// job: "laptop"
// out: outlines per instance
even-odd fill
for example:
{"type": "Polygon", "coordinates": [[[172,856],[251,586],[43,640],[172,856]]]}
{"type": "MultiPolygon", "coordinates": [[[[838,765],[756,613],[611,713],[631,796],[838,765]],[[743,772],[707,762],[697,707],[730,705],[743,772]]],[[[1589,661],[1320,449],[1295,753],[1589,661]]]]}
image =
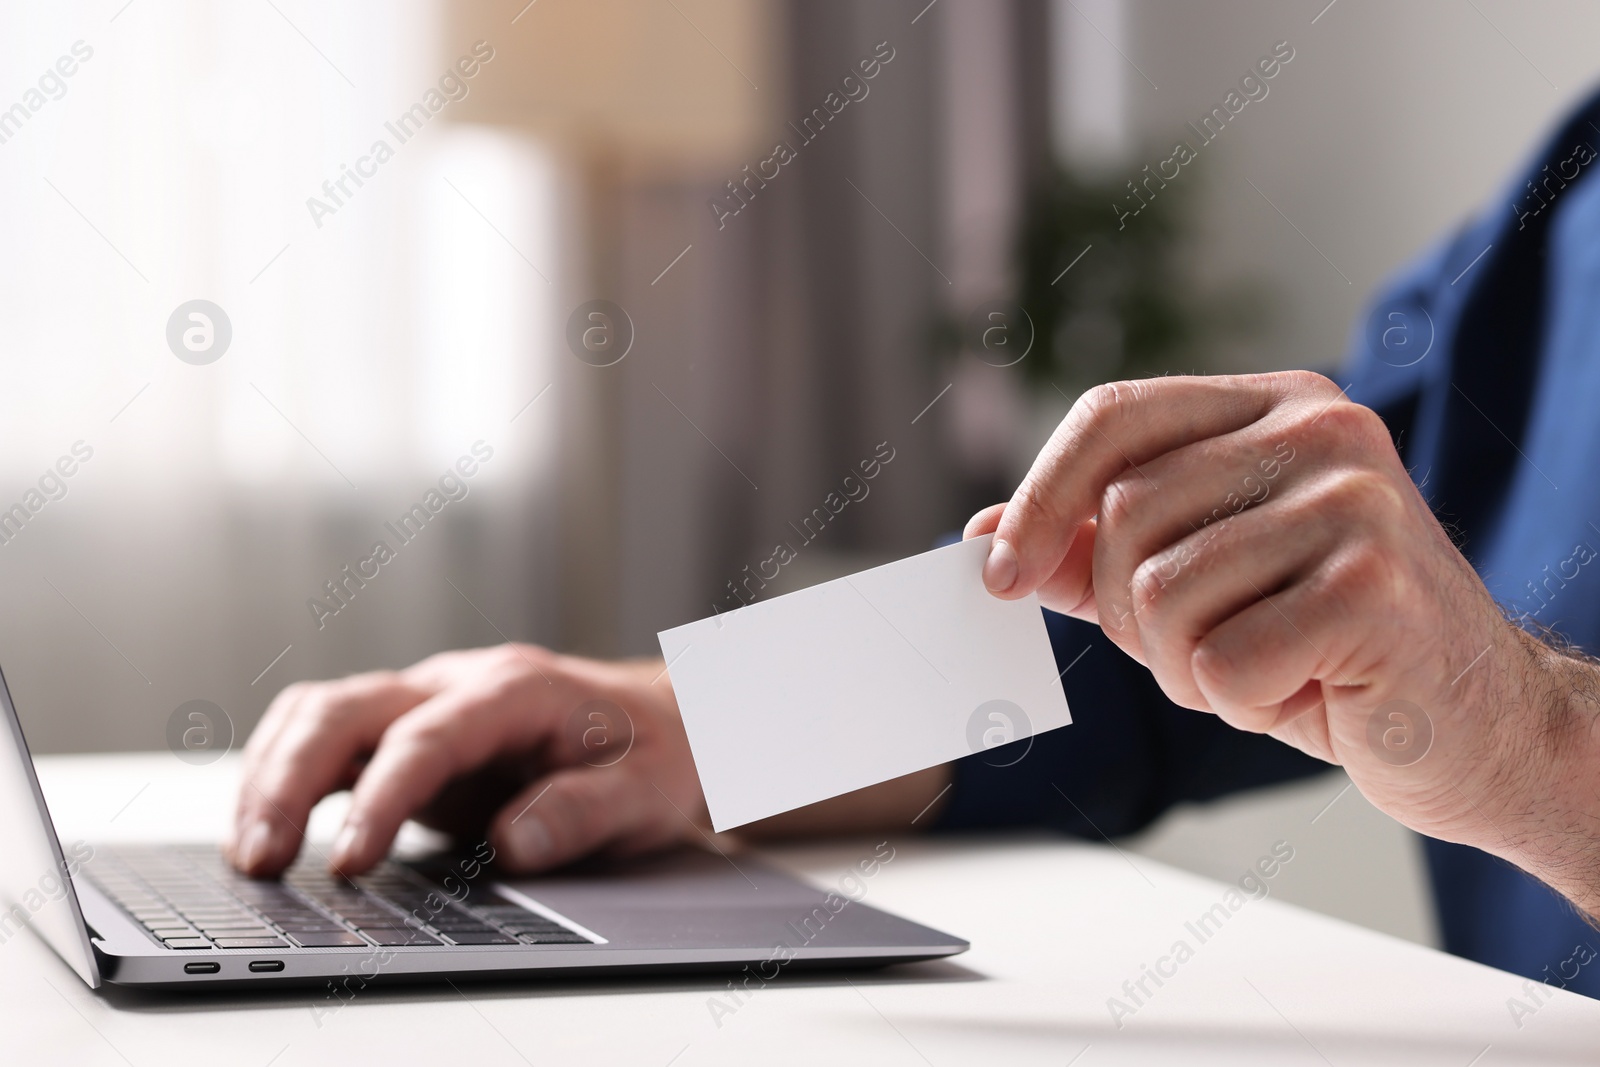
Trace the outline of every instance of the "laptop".
{"type": "Polygon", "coordinates": [[[687,848],[638,861],[587,864],[535,879],[498,874],[488,842],[412,862],[389,861],[365,875],[345,880],[304,857],[278,881],[250,880],[232,870],[215,847],[181,846],[96,847],[79,842],[64,851],[55,832],[8,689],[0,678],[0,920],[0,944],[33,930],[88,984],[197,989],[262,983],[323,985],[330,1012],[374,982],[702,971],[736,971],[745,989],[757,988],[789,968],[865,967],[950,956],[967,950],[968,942],[862,904],[871,878],[895,854],[888,842],[868,851],[833,889],[818,889],[752,858],[687,848]]]}

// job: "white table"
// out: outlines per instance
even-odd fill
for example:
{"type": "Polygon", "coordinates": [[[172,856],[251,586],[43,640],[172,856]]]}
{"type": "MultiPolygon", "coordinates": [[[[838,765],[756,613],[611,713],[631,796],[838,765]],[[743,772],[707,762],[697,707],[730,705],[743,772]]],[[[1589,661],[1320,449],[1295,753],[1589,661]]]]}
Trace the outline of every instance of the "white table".
{"type": "MultiPolygon", "coordinates": [[[[854,976],[785,975],[716,1023],[708,1003],[726,980],[708,977],[425,987],[368,990],[336,1014],[318,1019],[310,1008],[316,993],[288,991],[210,996],[91,991],[36,938],[22,935],[0,947],[0,1063],[189,1064],[291,1067],[302,1064],[635,1064],[658,1067],[710,1064],[1142,1064],[1396,1064],[1453,1067],[1600,1062],[1600,1003],[1546,987],[1536,1013],[1513,1022],[1507,999],[1526,996],[1522,980],[1267,899],[1245,903],[1203,944],[1184,926],[1224,899],[1226,886],[1104,847],[1037,838],[923,841],[909,835],[893,841],[898,854],[870,883],[868,902],[972,940],[972,951],[952,960],[854,976]],[[1106,1003],[1182,937],[1195,951],[1158,989],[1118,1028],[1106,1003]]],[[[231,809],[234,762],[196,768],[162,755],[45,758],[39,768],[63,838],[99,841],[215,839],[231,809]]],[[[815,880],[831,881],[875,841],[771,851],[771,857],[815,880]]],[[[319,809],[312,833],[327,833],[337,800],[319,809]]]]}

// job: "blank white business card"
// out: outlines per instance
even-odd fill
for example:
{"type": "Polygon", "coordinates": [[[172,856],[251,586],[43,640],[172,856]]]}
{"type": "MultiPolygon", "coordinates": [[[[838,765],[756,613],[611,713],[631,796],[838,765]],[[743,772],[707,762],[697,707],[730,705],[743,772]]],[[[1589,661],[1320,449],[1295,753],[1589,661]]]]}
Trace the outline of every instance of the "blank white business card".
{"type": "Polygon", "coordinates": [[[721,831],[1069,724],[1070,716],[1037,597],[1005,602],[987,593],[980,576],[992,537],[987,535],[664,631],[659,636],[715,829],[721,831]]]}

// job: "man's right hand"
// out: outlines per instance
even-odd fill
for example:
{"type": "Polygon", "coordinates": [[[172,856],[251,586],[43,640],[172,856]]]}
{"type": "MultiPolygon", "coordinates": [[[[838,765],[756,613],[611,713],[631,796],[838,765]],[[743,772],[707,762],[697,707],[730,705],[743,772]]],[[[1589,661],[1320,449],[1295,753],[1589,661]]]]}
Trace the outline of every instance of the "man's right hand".
{"type": "Polygon", "coordinates": [[[383,858],[407,817],[456,834],[486,836],[508,869],[526,872],[553,867],[592,852],[637,853],[700,837],[708,816],[671,686],[659,661],[606,663],[556,654],[535,645],[508,646],[442,653],[400,671],[368,673],[330,682],[298,683],[280,692],[246,746],[244,775],[227,855],[246,874],[271,877],[297,856],[311,809],[324,795],[350,787],[354,792],[349,812],[327,861],[345,875],[364,872],[383,858]]]}

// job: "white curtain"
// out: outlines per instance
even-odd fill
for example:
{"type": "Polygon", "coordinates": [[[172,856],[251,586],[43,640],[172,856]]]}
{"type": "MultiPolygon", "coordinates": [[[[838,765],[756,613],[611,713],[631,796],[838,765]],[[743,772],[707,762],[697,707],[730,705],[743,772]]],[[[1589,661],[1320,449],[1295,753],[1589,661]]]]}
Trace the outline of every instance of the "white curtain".
{"type": "Polygon", "coordinates": [[[244,732],[276,689],[296,678],[403,662],[442,646],[549,635],[554,528],[544,519],[554,441],[563,248],[557,224],[567,188],[548,152],[515,134],[451,123],[449,98],[496,74],[492,58],[440,89],[441,80],[476,43],[441,39],[435,4],[266,2],[234,5],[115,0],[107,4],[9,6],[0,22],[0,235],[0,509],[24,507],[0,533],[0,659],[34,743],[42,749],[162,747],[167,714],[189,698],[218,702],[244,732]],[[197,298],[220,306],[232,328],[228,350],[205,366],[182,361],[167,344],[168,317],[197,298]],[[385,539],[396,557],[321,624],[307,604],[385,539]],[[427,528],[402,548],[384,526],[417,504],[481,441],[471,477],[456,474],[427,528]],[[332,214],[307,209],[384,139],[393,152],[357,186],[348,178],[332,214]],[[446,101],[404,144],[385,126],[433,91],[446,101]],[[46,475],[82,441],[71,477],[46,475]]]}

